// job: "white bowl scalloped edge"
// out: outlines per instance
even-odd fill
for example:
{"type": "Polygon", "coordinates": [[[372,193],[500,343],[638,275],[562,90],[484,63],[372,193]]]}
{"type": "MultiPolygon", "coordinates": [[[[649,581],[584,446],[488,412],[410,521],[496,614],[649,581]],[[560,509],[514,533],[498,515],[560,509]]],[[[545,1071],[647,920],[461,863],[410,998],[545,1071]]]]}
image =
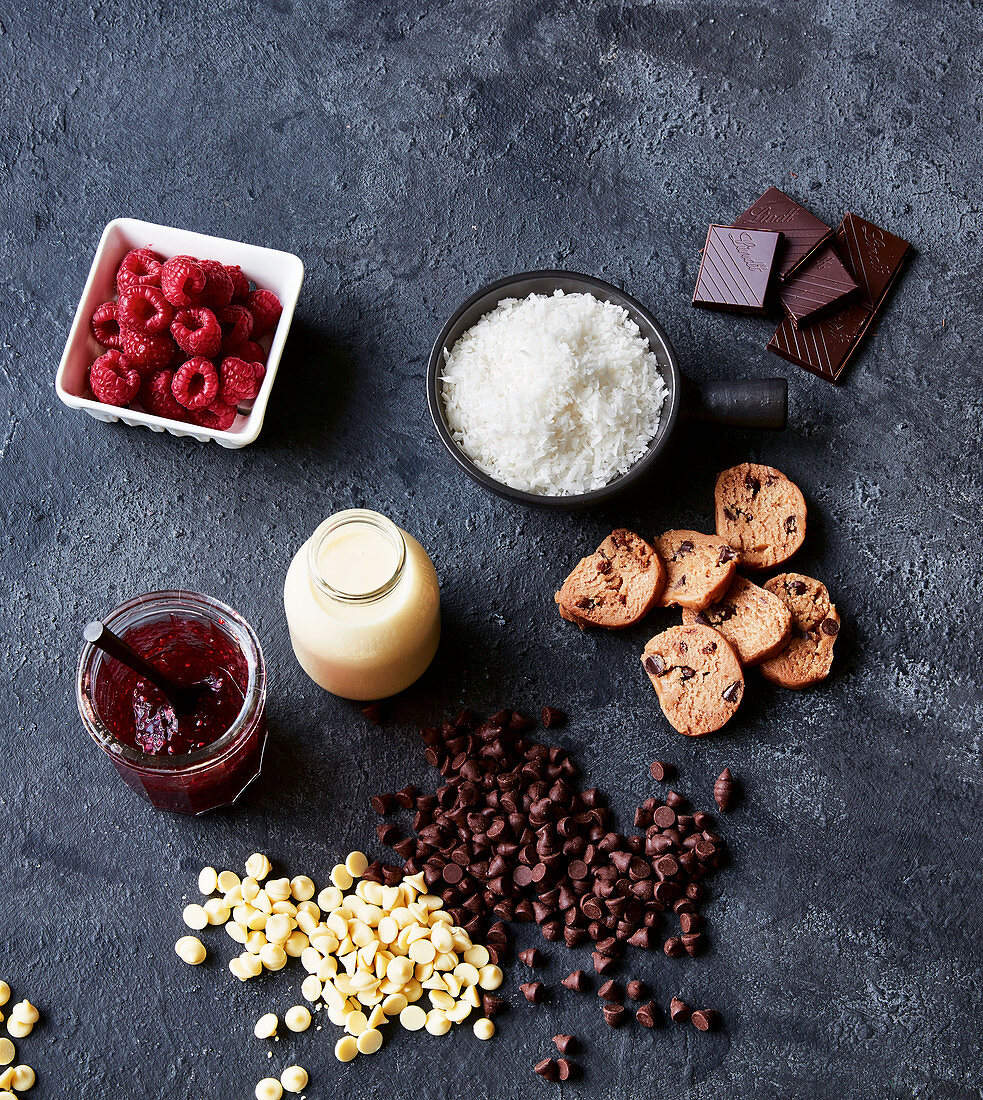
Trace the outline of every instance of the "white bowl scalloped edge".
{"type": "Polygon", "coordinates": [[[214,441],[226,448],[240,448],[254,441],[261,431],[269,398],[304,277],[304,266],[298,255],[129,218],[116,218],[108,224],[102,234],[55,378],[55,389],[62,402],[103,422],[118,422],[206,442],[214,441]],[[105,350],[98,345],[90,331],[90,318],[96,306],[115,297],[115,272],[123,256],[132,248],[151,248],[166,257],[185,254],[239,266],[254,283],[279,295],[283,310],[271,341],[262,388],[248,412],[240,411],[230,430],[222,431],[178,422],[136,409],[111,406],[88,397],[87,371],[95,358],[105,350]]]}

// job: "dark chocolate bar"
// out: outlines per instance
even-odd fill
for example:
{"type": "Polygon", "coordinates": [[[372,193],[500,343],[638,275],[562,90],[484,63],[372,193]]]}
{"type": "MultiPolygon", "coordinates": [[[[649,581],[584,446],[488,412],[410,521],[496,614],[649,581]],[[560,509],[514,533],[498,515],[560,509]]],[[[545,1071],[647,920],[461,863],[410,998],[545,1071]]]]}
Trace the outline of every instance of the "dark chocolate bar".
{"type": "Polygon", "coordinates": [[[734,226],[744,228],[778,231],[782,233],[785,247],[780,257],[777,270],[781,279],[787,279],[806,263],[831,236],[834,231],[804,207],[775,187],[771,187],[734,221],[734,226]]]}
{"type": "Polygon", "coordinates": [[[789,318],[800,328],[837,309],[841,308],[860,295],[860,287],[840,259],[834,246],[827,243],[816,257],[780,285],[779,295],[782,307],[789,318]]]}
{"type": "Polygon", "coordinates": [[[904,264],[911,246],[908,242],[848,212],[837,230],[837,240],[842,257],[861,287],[859,302],[874,313],[879,310],[904,264]]]}
{"type": "Polygon", "coordinates": [[[763,315],[776,253],[782,235],[776,232],[741,229],[725,226],[710,226],[692,304],[697,307],[763,315]]]}
{"type": "Polygon", "coordinates": [[[835,383],[856,352],[864,336],[874,319],[874,315],[860,304],[852,304],[803,328],[797,328],[791,319],[786,319],[772,337],[767,346],[767,350],[831,382],[835,383]]]}

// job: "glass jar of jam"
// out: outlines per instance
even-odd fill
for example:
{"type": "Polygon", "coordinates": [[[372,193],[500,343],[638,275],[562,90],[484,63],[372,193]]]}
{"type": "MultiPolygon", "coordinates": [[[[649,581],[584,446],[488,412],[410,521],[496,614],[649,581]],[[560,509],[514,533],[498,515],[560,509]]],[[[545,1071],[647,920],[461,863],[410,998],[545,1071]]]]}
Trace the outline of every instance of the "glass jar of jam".
{"type": "Polygon", "coordinates": [[[195,815],[233,802],[260,772],[267,734],[265,721],[266,669],[260,644],[250,625],[232,609],[212,597],[176,589],[137,596],[110,613],[103,622],[151,664],[180,684],[202,684],[200,703],[192,714],[177,716],[158,688],[89,643],[82,649],[77,678],[77,701],[84,725],[128,785],[158,808],[195,815]]]}

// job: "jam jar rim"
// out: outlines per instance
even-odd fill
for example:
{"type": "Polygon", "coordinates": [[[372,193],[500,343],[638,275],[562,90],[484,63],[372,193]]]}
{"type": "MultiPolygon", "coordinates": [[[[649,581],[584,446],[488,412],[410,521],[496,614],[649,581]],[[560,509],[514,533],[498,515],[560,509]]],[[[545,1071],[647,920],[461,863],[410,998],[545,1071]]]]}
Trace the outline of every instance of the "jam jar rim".
{"type": "Polygon", "coordinates": [[[86,641],[80,656],[76,680],[77,703],[82,720],[91,736],[103,750],[137,768],[158,773],[186,773],[216,762],[235,746],[265,700],[266,666],[258,636],[245,618],[228,605],[214,597],[188,589],[167,589],[140,594],[119,605],[101,620],[112,629],[125,620],[123,630],[138,625],[151,615],[185,610],[217,619],[220,626],[231,627],[231,640],[238,645],[246,660],[248,678],[241,707],[234,721],[221,737],[202,748],[179,756],[161,757],[145,753],[119,740],[102,720],[93,701],[92,663],[101,651],[86,641]],[[148,615],[125,621],[131,612],[147,611],[148,615]]]}

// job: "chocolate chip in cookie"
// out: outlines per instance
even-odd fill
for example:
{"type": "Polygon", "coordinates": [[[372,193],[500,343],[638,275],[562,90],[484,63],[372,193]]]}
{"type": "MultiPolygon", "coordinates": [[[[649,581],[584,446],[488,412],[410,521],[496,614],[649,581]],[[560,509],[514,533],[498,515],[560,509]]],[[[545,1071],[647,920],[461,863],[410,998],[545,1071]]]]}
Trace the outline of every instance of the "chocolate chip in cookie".
{"type": "Polygon", "coordinates": [[[603,541],[594,554],[581,560],[568,577],[555,597],[561,617],[570,621],[612,629],[622,629],[640,620],[655,604],[664,584],[666,569],[657,552],[644,540],[632,532],[618,528],[603,541]]]}
{"type": "Polygon", "coordinates": [[[701,737],[720,729],[735,713],[743,697],[744,679],[740,664],[732,647],[721,634],[709,627],[698,625],[672,627],[648,641],[641,657],[643,666],[653,685],[666,718],[677,731],[688,736],[701,737]]]}
{"type": "Polygon", "coordinates": [[[729,589],[721,599],[699,611],[684,608],[682,616],[684,625],[702,625],[712,627],[723,635],[734,649],[741,664],[746,667],[755,665],[773,656],[785,646],[791,630],[791,612],[776,595],[736,574],[729,589]]]}
{"type": "Polygon", "coordinates": [[[665,533],[655,541],[656,549],[666,565],[666,582],[658,605],[663,607],[676,606],[700,610],[723,595],[730,586],[740,557],[722,538],[687,530],[673,530],[665,533]]]}
{"type": "Polygon", "coordinates": [[[834,643],[840,627],[839,617],[825,586],[817,580],[795,573],[784,573],[769,580],[764,587],[782,601],[791,613],[792,621],[790,640],[775,656],[761,664],[761,671],[766,679],[781,686],[797,690],[819,682],[827,676],[832,664],[834,643]]]}
{"type": "Polygon", "coordinates": [[[715,490],[716,531],[729,545],[740,552],[742,564],[749,569],[768,569],[787,561],[801,547],[806,531],[806,504],[800,489],[780,471],[772,467],[753,463],[744,463],[724,471],[718,475],[715,490]]]}

